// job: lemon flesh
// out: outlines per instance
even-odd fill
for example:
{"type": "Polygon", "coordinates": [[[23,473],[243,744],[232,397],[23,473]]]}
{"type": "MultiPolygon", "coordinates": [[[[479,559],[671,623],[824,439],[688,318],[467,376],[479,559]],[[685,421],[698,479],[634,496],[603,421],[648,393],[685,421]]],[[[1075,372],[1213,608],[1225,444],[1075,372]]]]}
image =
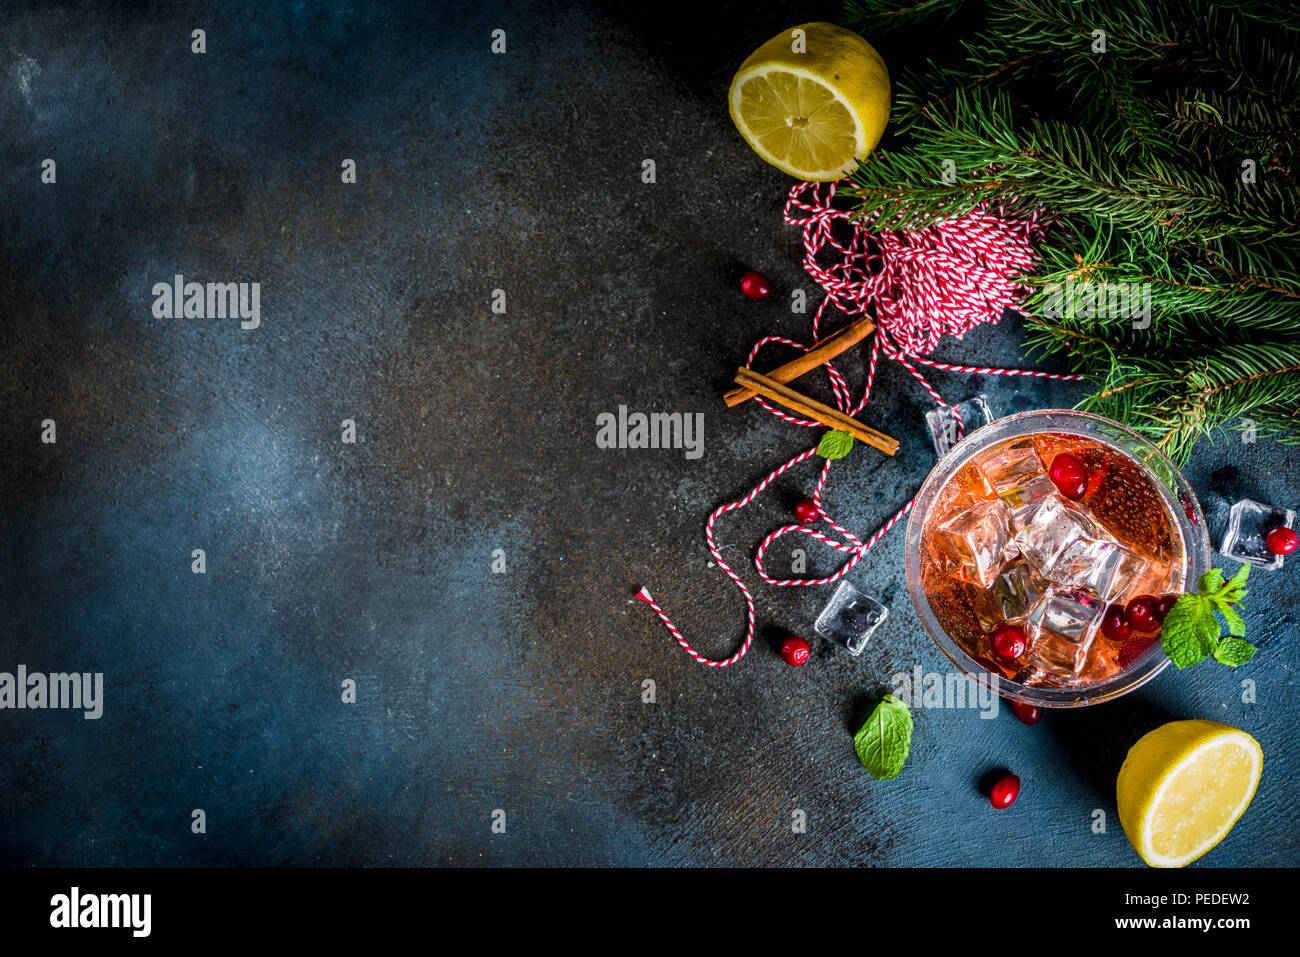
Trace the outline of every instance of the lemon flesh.
{"type": "Polygon", "coordinates": [[[777,35],[754,52],[741,66],[732,81],[729,96],[730,114],[740,133],[760,157],[789,174],[804,180],[823,181],[839,179],[853,169],[878,143],[888,119],[890,96],[888,70],[878,53],[860,35],[828,23],[809,23],[777,35]]]}
{"type": "Polygon", "coordinates": [[[1171,722],[1147,734],[1131,748],[1117,778],[1117,802],[1121,824],[1132,845],[1146,863],[1155,867],[1180,867],[1194,861],[1216,846],[1244,813],[1256,791],[1264,760],[1258,742],[1246,733],[1214,721],[1194,720],[1171,722]]]}

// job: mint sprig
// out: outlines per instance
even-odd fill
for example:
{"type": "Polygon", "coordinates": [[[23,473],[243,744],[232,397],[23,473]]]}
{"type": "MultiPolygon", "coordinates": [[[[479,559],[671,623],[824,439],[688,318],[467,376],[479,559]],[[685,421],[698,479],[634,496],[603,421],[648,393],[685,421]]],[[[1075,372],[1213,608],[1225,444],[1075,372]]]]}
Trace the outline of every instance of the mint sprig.
{"type": "Polygon", "coordinates": [[[1198,581],[1198,593],[1189,592],[1179,598],[1164,620],[1162,631],[1162,645],[1167,655],[1180,670],[1198,663],[1211,656],[1221,663],[1234,668],[1249,661],[1256,653],[1256,647],[1244,640],[1245,623],[1239,610],[1240,602],[1248,593],[1244,586],[1250,566],[1244,565],[1226,582],[1221,569],[1210,569],[1198,581]],[[1222,617],[1228,631],[1225,637],[1217,614],[1222,617]]]}
{"type": "Polygon", "coordinates": [[[896,777],[901,771],[909,755],[913,726],[913,719],[907,706],[900,699],[887,694],[877,705],[870,717],[854,737],[855,750],[863,766],[877,781],[896,777]]]}
{"type": "Polygon", "coordinates": [[[1234,668],[1252,659],[1256,652],[1256,647],[1239,637],[1230,636],[1223,639],[1215,649],[1214,656],[1220,663],[1234,668]]]}
{"type": "Polygon", "coordinates": [[[824,434],[820,440],[816,450],[818,455],[831,460],[842,458],[847,455],[853,446],[854,442],[853,436],[849,433],[837,430],[833,430],[824,434]]]}

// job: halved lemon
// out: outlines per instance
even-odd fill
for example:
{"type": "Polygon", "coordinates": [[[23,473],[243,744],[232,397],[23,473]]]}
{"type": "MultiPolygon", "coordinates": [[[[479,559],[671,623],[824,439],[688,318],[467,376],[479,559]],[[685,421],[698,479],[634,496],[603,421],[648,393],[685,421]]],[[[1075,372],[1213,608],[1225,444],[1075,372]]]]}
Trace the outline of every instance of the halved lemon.
{"type": "Polygon", "coordinates": [[[1251,802],[1259,782],[1263,763],[1262,748],[1251,735],[1223,724],[1206,720],[1173,721],[1145,735],[1130,750],[1117,778],[1117,800],[1120,822],[1133,847],[1147,864],[1154,867],[1182,867],[1207,853],[1226,836],[1251,802]]]}
{"type": "Polygon", "coordinates": [[[828,23],[813,22],[787,30],[763,44],[741,66],[732,81],[729,96],[730,115],[742,136],[763,160],[802,180],[824,181],[840,179],[876,147],[887,123],[890,104],[890,88],[887,67],[875,49],[857,33],[828,23]]]}

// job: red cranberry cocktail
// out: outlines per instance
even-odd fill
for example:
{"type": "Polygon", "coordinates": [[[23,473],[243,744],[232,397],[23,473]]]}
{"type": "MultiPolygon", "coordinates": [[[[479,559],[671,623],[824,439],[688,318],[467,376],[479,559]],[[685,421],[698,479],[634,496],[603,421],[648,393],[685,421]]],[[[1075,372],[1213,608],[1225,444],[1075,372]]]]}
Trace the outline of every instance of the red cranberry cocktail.
{"type": "Polygon", "coordinates": [[[943,458],[921,489],[908,531],[908,580],[921,620],[948,656],[964,670],[993,681],[1004,695],[1016,700],[1051,706],[1090,704],[1122,694],[1154,676],[1169,662],[1160,645],[1160,625],[1176,597],[1209,567],[1209,546],[1200,507],[1182,475],[1150,442],[1112,421],[1080,412],[1029,412],[1000,420],[969,435],[943,458]]]}

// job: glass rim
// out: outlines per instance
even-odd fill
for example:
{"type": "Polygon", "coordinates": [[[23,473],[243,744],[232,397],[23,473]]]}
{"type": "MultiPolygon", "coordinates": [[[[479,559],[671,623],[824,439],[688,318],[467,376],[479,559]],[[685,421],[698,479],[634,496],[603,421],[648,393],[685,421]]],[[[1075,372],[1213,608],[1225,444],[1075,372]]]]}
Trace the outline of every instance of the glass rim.
{"type": "Polygon", "coordinates": [[[1186,582],[1193,583],[1209,569],[1211,553],[1205,518],[1196,495],[1176,465],[1151,441],[1125,425],[1092,413],[1057,408],[1019,412],[997,420],[966,435],[944,455],[932,469],[915,498],[906,533],[905,559],[908,585],[916,612],[927,632],[951,662],[976,680],[991,682],[1000,695],[1014,701],[1056,708],[1077,707],[1101,703],[1134,690],[1159,675],[1171,662],[1157,641],[1138,660],[1109,679],[1077,687],[1040,687],[1023,685],[988,669],[957,644],[939,624],[920,582],[921,534],[929,507],[950,478],[976,455],[995,443],[1031,434],[1054,432],[1096,440],[1114,446],[1145,468],[1162,497],[1183,541],[1186,560],[1186,582]],[[1166,476],[1175,487],[1172,491],[1164,485],[1166,476]]]}

